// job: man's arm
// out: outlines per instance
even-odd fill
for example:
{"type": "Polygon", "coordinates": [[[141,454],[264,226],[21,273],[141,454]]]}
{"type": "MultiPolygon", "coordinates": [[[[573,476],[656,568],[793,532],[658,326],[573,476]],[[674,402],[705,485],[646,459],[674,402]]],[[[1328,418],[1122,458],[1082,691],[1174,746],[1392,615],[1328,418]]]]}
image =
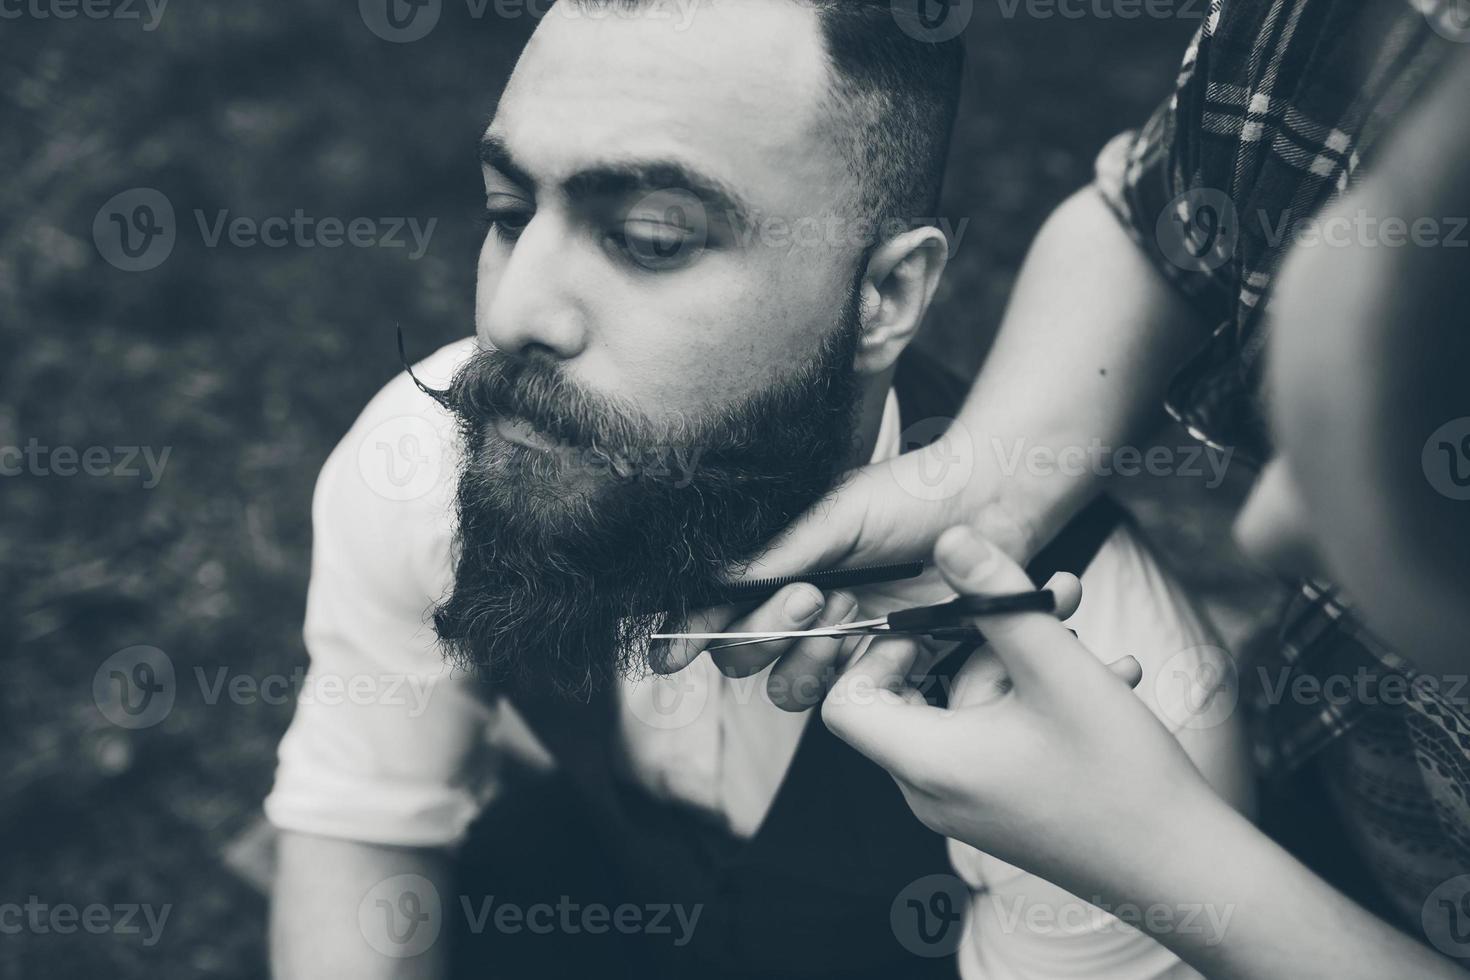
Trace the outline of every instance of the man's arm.
{"type": "Polygon", "coordinates": [[[284,832],[278,842],[278,872],[271,908],[271,954],[273,975],[280,980],[323,980],[340,977],[352,980],[430,980],[444,975],[448,938],[445,919],[451,912],[447,858],[435,849],[393,848],[284,832]],[[413,922],[404,913],[425,909],[424,901],[430,889],[439,898],[437,917],[413,922]],[[434,937],[421,953],[417,949],[432,933],[434,937]]]}
{"type": "MultiPolygon", "coordinates": [[[[275,783],[265,803],[266,815],[281,833],[272,914],[272,964],[280,978],[438,976],[455,905],[445,885],[446,857],[494,790],[495,754],[485,740],[496,715],[468,676],[446,665],[425,616],[449,575],[452,422],[404,375],[394,379],[368,406],[321,470],[313,503],[313,553],[303,636],[311,660],[291,725],[280,743],[275,783]],[[382,451],[410,434],[428,460],[415,462],[418,472],[440,478],[416,496],[404,492],[400,459],[382,451]]],[[[459,345],[436,354],[417,368],[432,384],[444,384],[467,348],[459,345]]]]}

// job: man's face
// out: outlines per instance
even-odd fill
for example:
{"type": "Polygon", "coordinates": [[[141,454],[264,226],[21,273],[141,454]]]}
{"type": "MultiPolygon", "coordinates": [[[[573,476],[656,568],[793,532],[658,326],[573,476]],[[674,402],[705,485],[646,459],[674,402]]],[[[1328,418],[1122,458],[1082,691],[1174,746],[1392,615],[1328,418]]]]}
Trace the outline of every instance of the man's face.
{"type": "Polygon", "coordinates": [[[566,376],[592,391],[615,395],[651,418],[697,417],[750,396],[809,361],[846,299],[856,272],[856,250],[813,240],[814,224],[845,213],[849,175],[823,122],[829,79],[815,14],[790,0],[746,0],[696,8],[687,23],[658,3],[630,14],[559,5],[546,17],[521,59],[485,137],[487,211],[496,218],[479,261],[477,327],[480,343],[513,354],[537,347],[558,360],[566,376]],[[801,223],[804,244],[793,248],[781,233],[801,223]]]}
{"type": "Polygon", "coordinates": [[[641,640],[659,623],[644,614],[681,611],[708,594],[722,565],[749,558],[825,492],[853,459],[860,244],[811,235],[811,219],[840,215],[848,205],[845,164],[821,121],[829,80],[815,16],[790,0],[755,0],[700,9],[687,31],[647,14],[567,17],[553,10],[528,46],[481,146],[491,227],[480,257],[477,330],[484,352],[461,372],[452,393],[468,442],[461,486],[455,593],[435,615],[441,636],[460,657],[496,676],[581,695],[638,666],[641,640]],[[773,229],[808,228],[798,245],[773,229]]]}

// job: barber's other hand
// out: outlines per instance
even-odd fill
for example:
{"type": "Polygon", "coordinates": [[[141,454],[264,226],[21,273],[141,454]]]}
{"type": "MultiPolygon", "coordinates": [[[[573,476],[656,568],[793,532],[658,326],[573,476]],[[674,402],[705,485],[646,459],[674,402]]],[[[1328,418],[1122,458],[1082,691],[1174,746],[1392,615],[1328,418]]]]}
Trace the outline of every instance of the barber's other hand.
{"type": "MultiPolygon", "coordinates": [[[[903,638],[875,642],[836,683],[823,704],[823,719],[833,732],[891,772],[917,816],[930,828],[1076,891],[1119,885],[1119,879],[1156,857],[1164,835],[1188,821],[1191,806],[1213,807],[1219,802],[1180,745],[1131,689],[1140,679],[1138,663],[1131,658],[1106,667],[1051,615],[1025,614],[975,619],[991,642],[959,672],[948,709],[931,708],[909,681],[919,646],[903,638]]],[[[935,561],[952,590],[973,596],[1023,591],[1032,587],[1025,573],[1008,556],[965,526],[946,530],[935,547],[935,561]]]]}

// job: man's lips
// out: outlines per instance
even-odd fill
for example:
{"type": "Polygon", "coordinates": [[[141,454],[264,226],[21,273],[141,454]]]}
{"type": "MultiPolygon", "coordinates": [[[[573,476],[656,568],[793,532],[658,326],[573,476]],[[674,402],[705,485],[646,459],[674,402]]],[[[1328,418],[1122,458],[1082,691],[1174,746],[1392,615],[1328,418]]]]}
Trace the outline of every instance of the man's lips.
{"type": "Polygon", "coordinates": [[[571,448],[564,443],[540,432],[527,420],[515,418],[497,419],[493,424],[497,433],[508,442],[545,452],[566,451],[571,448]]]}

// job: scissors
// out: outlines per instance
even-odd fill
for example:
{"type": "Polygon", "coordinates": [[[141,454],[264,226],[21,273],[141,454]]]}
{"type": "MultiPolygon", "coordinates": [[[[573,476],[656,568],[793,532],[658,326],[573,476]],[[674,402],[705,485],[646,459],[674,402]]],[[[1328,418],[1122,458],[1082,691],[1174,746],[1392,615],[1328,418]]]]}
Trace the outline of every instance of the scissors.
{"type": "Polygon", "coordinates": [[[824,638],[920,636],[945,641],[984,643],[984,636],[978,629],[965,623],[971,617],[1031,612],[1053,613],[1056,609],[1056,596],[1049,590],[1002,595],[982,596],[955,596],[946,602],[896,611],[882,617],[816,629],[754,633],[738,633],[724,632],[655,634],[653,640],[719,640],[723,642],[705,648],[712,651],[791,639],[824,638]]]}

